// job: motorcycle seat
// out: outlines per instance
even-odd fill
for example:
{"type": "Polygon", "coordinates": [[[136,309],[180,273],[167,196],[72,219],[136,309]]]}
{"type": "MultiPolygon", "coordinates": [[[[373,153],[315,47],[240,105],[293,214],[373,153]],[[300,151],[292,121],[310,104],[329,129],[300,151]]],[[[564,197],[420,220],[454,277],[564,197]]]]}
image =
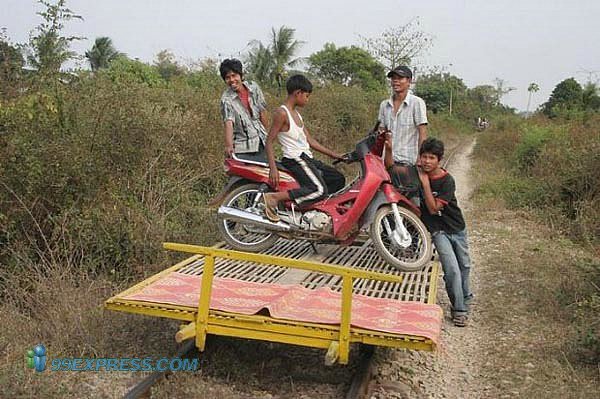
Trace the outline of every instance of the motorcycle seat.
{"type": "MultiPolygon", "coordinates": [[[[247,156],[243,154],[233,154],[233,158],[245,163],[262,166],[266,168],[269,168],[268,162],[263,158],[257,158],[254,156],[247,156]]],[[[278,170],[290,173],[292,172],[284,166],[280,161],[276,161],[276,163],[278,170]]]]}

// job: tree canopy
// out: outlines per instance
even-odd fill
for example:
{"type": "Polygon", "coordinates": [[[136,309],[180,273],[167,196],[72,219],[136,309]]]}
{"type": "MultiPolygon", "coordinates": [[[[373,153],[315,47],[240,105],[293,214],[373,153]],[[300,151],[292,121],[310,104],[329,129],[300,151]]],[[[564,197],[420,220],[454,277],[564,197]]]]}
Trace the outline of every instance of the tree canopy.
{"type": "Polygon", "coordinates": [[[542,107],[542,112],[549,117],[555,117],[562,114],[567,114],[573,111],[600,111],[600,99],[598,87],[595,83],[589,82],[583,87],[573,78],[568,78],[557,84],[546,103],[542,107]]]}
{"type": "Polygon", "coordinates": [[[370,38],[360,36],[364,48],[384,65],[388,70],[400,65],[411,65],[413,61],[416,57],[420,56],[430,48],[433,41],[433,37],[420,29],[420,22],[418,18],[410,20],[407,24],[385,29],[379,36],[370,38]]]}
{"type": "Polygon", "coordinates": [[[578,109],[581,108],[582,102],[582,96],[583,90],[580,84],[573,78],[568,78],[559,83],[552,92],[548,100],[543,107],[543,113],[550,117],[554,117],[561,111],[578,109]]]}
{"type": "Polygon", "coordinates": [[[111,39],[108,37],[99,37],[95,39],[94,44],[90,50],[86,51],[85,55],[93,72],[103,68],[107,68],[112,61],[119,57],[125,55],[117,51],[114,46],[111,39]]]}
{"type": "Polygon", "coordinates": [[[365,50],[355,46],[337,48],[334,43],[326,43],[323,49],[309,56],[310,72],[327,81],[333,82],[349,86],[358,85],[365,89],[381,89],[385,81],[385,71],[383,66],[365,50]]]}
{"type": "Polygon", "coordinates": [[[38,2],[47,8],[43,11],[36,13],[42,17],[43,21],[36,29],[29,40],[27,60],[30,65],[35,69],[43,73],[59,73],[62,64],[78,55],[70,49],[70,43],[83,38],[75,36],[63,36],[61,32],[64,27],[64,23],[74,19],[83,20],[81,16],[75,14],[65,6],[65,0],[58,0],[56,4],[43,0],[38,0],[38,2]]]}
{"type": "Polygon", "coordinates": [[[417,95],[424,99],[428,109],[435,113],[437,113],[443,110],[448,110],[450,106],[451,94],[455,98],[459,92],[465,92],[467,88],[462,79],[448,73],[434,73],[426,75],[420,76],[415,91],[417,95]]]}
{"type": "Polygon", "coordinates": [[[156,59],[154,63],[158,71],[162,78],[166,80],[170,80],[178,76],[182,76],[185,72],[185,68],[176,61],[175,56],[171,51],[167,50],[162,50],[156,55],[156,59]]]}
{"type": "Polygon", "coordinates": [[[24,58],[20,50],[6,41],[0,36],[0,79],[6,80],[7,79],[14,75],[18,75],[25,62],[24,58]]]}

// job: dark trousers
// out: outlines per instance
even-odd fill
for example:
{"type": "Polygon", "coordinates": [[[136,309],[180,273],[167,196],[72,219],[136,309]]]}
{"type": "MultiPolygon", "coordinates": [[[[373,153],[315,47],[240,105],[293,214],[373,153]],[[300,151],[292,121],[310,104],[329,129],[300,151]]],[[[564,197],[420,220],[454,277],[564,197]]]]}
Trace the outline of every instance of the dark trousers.
{"type": "Polygon", "coordinates": [[[281,162],[288,170],[290,170],[300,185],[300,188],[289,191],[289,197],[298,204],[317,201],[330,194],[337,192],[345,186],[345,176],[334,168],[319,161],[303,153],[299,159],[283,158],[281,162]]]}
{"type": "Polygon", "coordinates": [[[235,156],[240,159],[245,160],[266,163],[268,163],[265,148],[261,140],[259,147],[259,148],[257,152],[244,153],[236,153],[235,156]]]}

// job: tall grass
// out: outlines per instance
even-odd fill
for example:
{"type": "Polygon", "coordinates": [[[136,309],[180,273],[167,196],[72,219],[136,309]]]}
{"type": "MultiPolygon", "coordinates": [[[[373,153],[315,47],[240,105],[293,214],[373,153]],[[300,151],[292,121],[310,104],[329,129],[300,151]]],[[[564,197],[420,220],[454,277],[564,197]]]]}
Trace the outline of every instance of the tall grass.
{"type": "MultiPolygon", "coordinates": [[[[552,228],[555,239],[559,241],[565,235],[585,246],[597,255],[600,245],[600,115],[587,115],[586,118],[555,120],[550,121],[544,118],[531,119],[526,121],[508,119],[483,134],[477,144],[476,155],[487,170],[486,180],[479,189],[479,195],[483,197],[501,199],[511,208],[524,209],[552,228]]],[[[600,362],[600,320],[597,315],[600,308],[600,263],[593,256],[585,261],[575,260],[562,266],[565,274],[553,278],[560,288],[548,295],[555,295],[559,305],[565,308],[579,331],[579,349],[590,362],[600,362]]]]}

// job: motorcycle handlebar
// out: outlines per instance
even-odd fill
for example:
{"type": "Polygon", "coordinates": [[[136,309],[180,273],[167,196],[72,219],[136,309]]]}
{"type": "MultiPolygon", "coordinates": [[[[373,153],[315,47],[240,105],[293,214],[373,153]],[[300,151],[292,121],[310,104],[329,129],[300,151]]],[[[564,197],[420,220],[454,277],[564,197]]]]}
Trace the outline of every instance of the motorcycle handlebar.
{"type": "Polygon", "coordinates": [[[352,156],[352,153],[347,153],[342,156],[342,158],[338,159],[337,159],[331,164],[336,165],[342,162],[348,164],[355,162],[355,160],[352,156]]]}
{"type": "MultiPolygon", "coordinates": [[[[380,129],[380,122],[377,122],[372,130],[368,133],[368,137],[379,141],[381,136],[384,136],[390,132],[389,129],[383,130],[380,129]]],[[[358,155],[356,151],[352,151],[343,155],[342,159],[337,159],[331,164],[336,165],[342,162],[349,164],[358,161],[358,155]]]]}

